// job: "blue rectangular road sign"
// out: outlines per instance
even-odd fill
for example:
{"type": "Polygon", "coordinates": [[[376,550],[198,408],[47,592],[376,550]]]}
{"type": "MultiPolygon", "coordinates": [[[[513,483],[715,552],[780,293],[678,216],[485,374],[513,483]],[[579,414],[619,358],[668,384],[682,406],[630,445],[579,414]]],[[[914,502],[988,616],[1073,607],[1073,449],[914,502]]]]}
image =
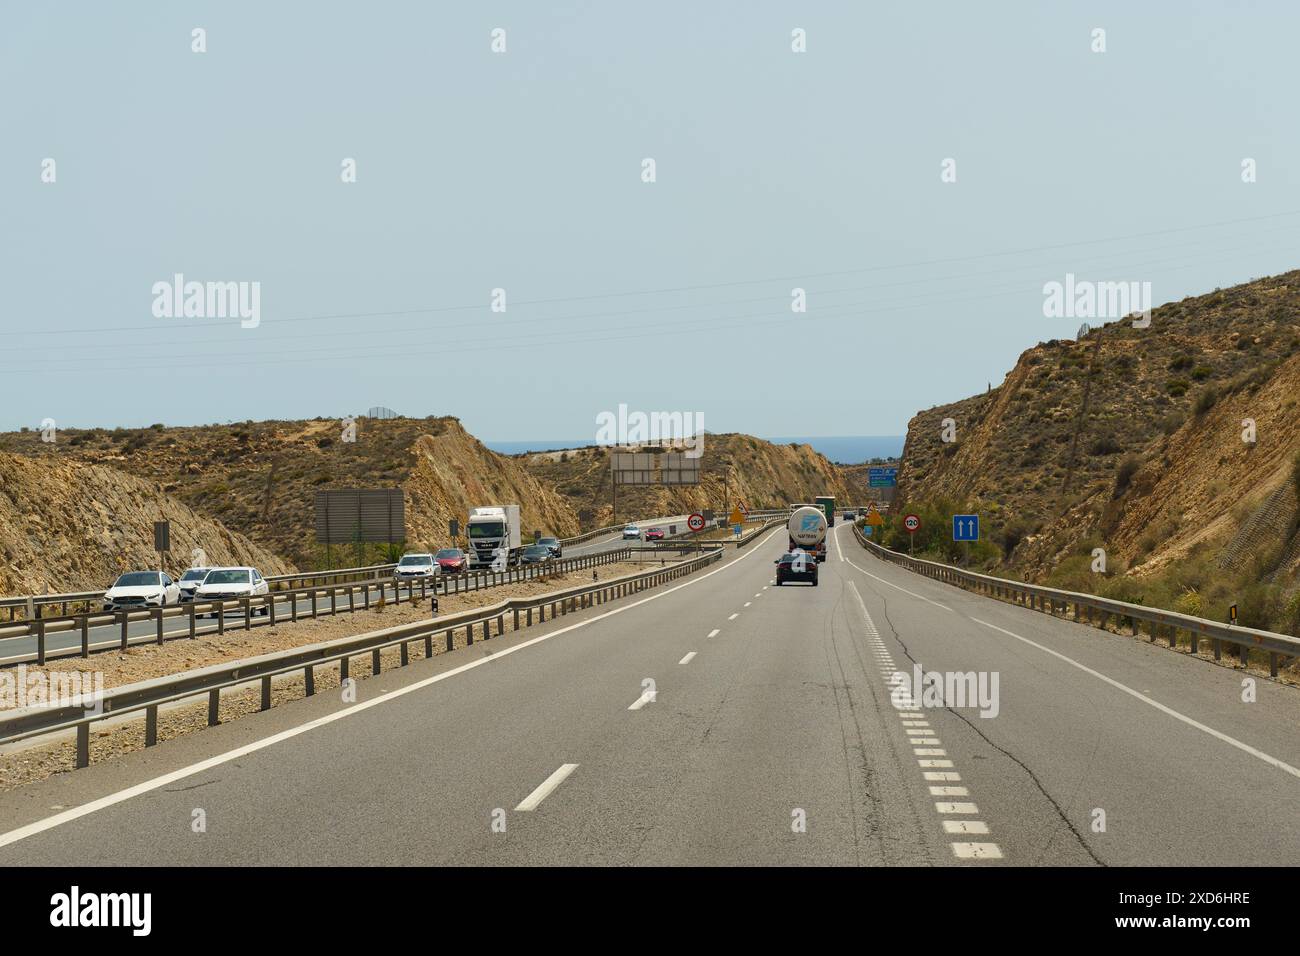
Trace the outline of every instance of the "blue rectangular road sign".
{"type": "Polygon", "coordinates": [[[884,466],[880,467],[868,467],[869,487],[894,487],[897,483],[897,474],[898,468],[893,466],[884,466]]]}
{"type": "Polygon", "coordinates": [[[953,541],[979,541],[979,516],[973,514],[959,515],[953,515],[953,541]]]}

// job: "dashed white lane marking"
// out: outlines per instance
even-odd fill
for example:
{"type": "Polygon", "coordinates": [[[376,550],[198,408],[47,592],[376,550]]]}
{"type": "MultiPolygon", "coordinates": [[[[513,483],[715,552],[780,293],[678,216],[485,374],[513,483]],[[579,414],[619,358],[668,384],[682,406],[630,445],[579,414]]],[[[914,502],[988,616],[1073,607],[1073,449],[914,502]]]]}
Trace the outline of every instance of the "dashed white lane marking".
{"type": "Polygon", "coordinates": [[[500,650],[490,656],[481,657],[397,689],[258,740],[150,779],[10,831],[0,834],[0,847],[4,847],[189,777],[341,720],[347,719],[435,684],[481,667],[499,663],[526,649],[616,615],[622,614],[732,569],[762,549],[756,548],[714,570],[689,578],[684,582],[627,604],[500,650]]]}
{"type": "Polygon", "coordinates": [[[747,607],[751,606],[752,602],[745,602],[743,606],[743,607],[747,607]]]}
{"type": "MultiPolygon", "coordinates": [[[[869,642],[877,658],[882,678],[890,689],[889,697],[920,768],[937,768],[922,770],[924,779],[942,784],[927,787],[931,796],[942,798],[970,797],[968,787],[947,785],[960,781],[962,777],[954,770],[939,770],[954,766],[922,709],[906,694],[906,686],[897,679],[892,657],[887,650],[854,582],[850,582],[862,613],[869,642]]],[[[953,816],[975,817],[980,811],[974,802],[943,799],[934,802],[935,811],[942,817],[943,833],[952,836],[988,836],[988,823],[977,819],[952,819],[953,816]]],[[[1002,851],[996,843],[953,842],[949,844],[957,859],[1003,859],[1002,851]]]]}
{"type": "Polygon", "coordinates": [[[954,842],[951,847],[957,857],[963,859],[1002,859],[1003,855],[998,845],[994,843],[982,843],[954,842]]]}
{"type": "Polygon", "coordinates": [[[728,620],[733,620],[737,618],[738,616],[738,612],[734,613],[729,616],[728,620]]]}
{"type": "Polygon", "coordinates": [[[957,820],[944,820],[943,824],[945,832],[957,834],[987,835],[989,831],[987,824],[981,821],[957,820]]]}
{"type": "Polygon", "coordinates": [[[756,592],[754,595],[755,598],[761,597],[761,592],[756,592]]]}
{"type": "Polygon", "coordinates": [[[691,651],[686,654],[678,663],[683,665],[687,664],[695,657],[697,652],[691,651]]]}
{"type": "Polygon", "coordinates": [[[657,691],[645,691],[639,698],[630,705],[627,709],[632,711],[641,709],[648,703],[656,702],[655,701],[657,691]]]}
{"type": "Polygon", "coordinates": [[[975,618],[970,619],[976,622],[1045,652],[1174,718],[1269,764],[1295,777],[1300,777],[1300,769],[1181,713],[1069,657],[1043,645],[997,626],[975,618]]]}
{"type": "Polygon", "coordinates": [[[562,765],[555,771],[522,801],[515,808],[515,812],[527,812],[532,811],[570,775],[579,766],[576,762],[562,765]]]}
{"type": "Polygon", "coordinates": [[[977,806],[972,802],[936,802],[935,807],[937,812],[945,814],[976,814],[979,812],[977,806]]]}
{"type": "Polygon", "coordinates": [[[720,633],[720,629],[714,628],[707,636],[707,638],[712,638],[716,636],[716,635],[720,633]]]}

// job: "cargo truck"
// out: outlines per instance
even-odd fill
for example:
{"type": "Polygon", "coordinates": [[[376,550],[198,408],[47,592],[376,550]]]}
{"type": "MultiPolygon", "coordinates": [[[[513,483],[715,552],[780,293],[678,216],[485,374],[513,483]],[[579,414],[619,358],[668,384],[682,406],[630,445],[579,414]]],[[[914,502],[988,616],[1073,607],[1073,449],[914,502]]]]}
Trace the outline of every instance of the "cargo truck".
{"type": "Polygon", "coordinates": [[[469,514],[466,530],[469,543],[469,564],[471,569],[495,566],[499,568],[517,564],[521,551],[521,532],[520,507],[516,504],[473,507],[469,514]]]}
{"type": "Polygon", "coordinates": [[[828,526],[834,526],[835,520],[835,496],[816,496],[816,506],[825,514],[828,526]]]}
{"type": "Polygon", "coordinates": [[[816,506],[806,505],[797,508],[789,518],[787,525],[790,552],[801,550],[815,557],[816,561],[823,562],[826,557],[826,538],[828,526],[825,513],[816,506]]]}

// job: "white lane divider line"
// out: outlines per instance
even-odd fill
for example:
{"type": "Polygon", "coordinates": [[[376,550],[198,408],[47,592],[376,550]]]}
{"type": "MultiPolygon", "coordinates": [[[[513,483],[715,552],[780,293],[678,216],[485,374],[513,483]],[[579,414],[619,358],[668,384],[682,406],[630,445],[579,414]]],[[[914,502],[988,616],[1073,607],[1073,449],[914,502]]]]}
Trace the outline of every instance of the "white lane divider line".
{"type": "MultiPolygon", "coordinates": [[[[954,766],[925,713],[895,680],[893,662],[854,582],[850,582],[862,613],[869,642],[873,647],[883,679],[890,690],[889,697],[920,768],[937,768],[922,770],[924,780],[937,784],[927,787],[931,796],[942,798],[970,797],[969,789],[964,786],[949,785],[960,781],[962,777],[954,770],[940,770],[954,766]]],[[[986,836],[990,833],[988,823],[977,819],[950,819],[954,816],[976,816],[980,812],[974,802],[942,799],[933,804],[940,817],[944,834],[950,836],[986,836]]],[[[948,844],[957,859],[1003,859],[1003,854],[997,843],[953,841],[948,844]]]]}
{"type": "Polygon", "coordinates": [[[707,638],[712,638],[720,633],[720,629],[714,628],[716,629],[711,630],[707,636],[707,638]]]}
{"type": "Polygon", "coordinates": [[[747,607],[751,606],[752,602],[745,602],[743,606],[743,607],[747,607]]]}
{"type": "Polygon", "coordinates": [[[937,602],[873,574],[849,559],[845,558],[845,562],[849,564],[860,572],[877,581],[888,586],[932,605],[948,611],[952,611],[951,607],[937,602]]]}
{"type": "Polygon", "coordinates": [[[689,663],[696,655],[697,652],[691,651],[686,654],[679,662],[680,665],[684,665],[689,663]]]}
{"type": "Polygon", "coordinates": [[[515,807],[515,812],[529,812],[535,810],[540,803],[558,787],[579,765],[574,762],[562,765],[515,807]]]}
{"type": "Polygon", "coordinates": [[[738,612],[734,613],[729,616],[728,620],[733,620],[737,618],[738,616],[738,612]]]}
{"type": "Polygon", "coordinates": [[[1128,686],[1117,681],[1057,651],[1024,637],[982,620],[970,618],[976,622],[1045,652],[1172,717],[1295,777],[1300,777],[1300,770],[1293,766],[1256,748],[1181,713],[1128,686]]]}
{"type": "Polygon", "coordinates": [[[643,708],[646,704],[655,702],[657,692],[652,690],[647,690],[635,701],[627,708],[630,712],[643,708]]]}
{"type": "Polygon", "coordinates": [[[937,812],[945,814],[977,814],[979,811],[976,805],[972,802],[936,802],[935,807],[937,812]]]}

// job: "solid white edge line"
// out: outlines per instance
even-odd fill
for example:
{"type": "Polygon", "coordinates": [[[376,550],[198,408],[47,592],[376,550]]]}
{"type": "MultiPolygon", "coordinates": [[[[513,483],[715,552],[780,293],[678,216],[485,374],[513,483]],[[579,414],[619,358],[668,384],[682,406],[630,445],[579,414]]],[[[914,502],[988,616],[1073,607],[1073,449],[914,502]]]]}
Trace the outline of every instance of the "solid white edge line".
{"type": "Polygon", "coordinates": [[[514,808],[516,812],[529,812],[533,810],[571,774],[579,765],[575,763],[567,763],[562,765],[556,770],[523,800],[514,808]]]}
{"type": "Polygon", "coordinates": [[[431,685],[501,659],[531,646],[659,599],[734,567],[757,551],[763,542],[756,542],[753,550],[720,567],[668,589],[502,650],[365,701],[352,704],[343,709],[251,743],[107,795],[82,805],[0,834],[0,848],[159,788],[326,725],[396,699],[431,685]]]}
{"type": "Polygon", "coordinates": [[[1300,769],[1177,711],[1063,654],[1034,641],[977,618],[970,618],[975,622],[1014,638],[1053,656],[1176,719],[1232,746],[1295,777],[1300,778],[1300,769]]]}
{"type": "Polygon", "coordinates": [[[834,537],[842,560],[862,573],[877,581],[916,598],[948,611],[952,611],[951,607],[932,600],[877,576],[868,571],[843,555],[842,549],[840,549],[839,535],[837,533],[834,537]]]}

